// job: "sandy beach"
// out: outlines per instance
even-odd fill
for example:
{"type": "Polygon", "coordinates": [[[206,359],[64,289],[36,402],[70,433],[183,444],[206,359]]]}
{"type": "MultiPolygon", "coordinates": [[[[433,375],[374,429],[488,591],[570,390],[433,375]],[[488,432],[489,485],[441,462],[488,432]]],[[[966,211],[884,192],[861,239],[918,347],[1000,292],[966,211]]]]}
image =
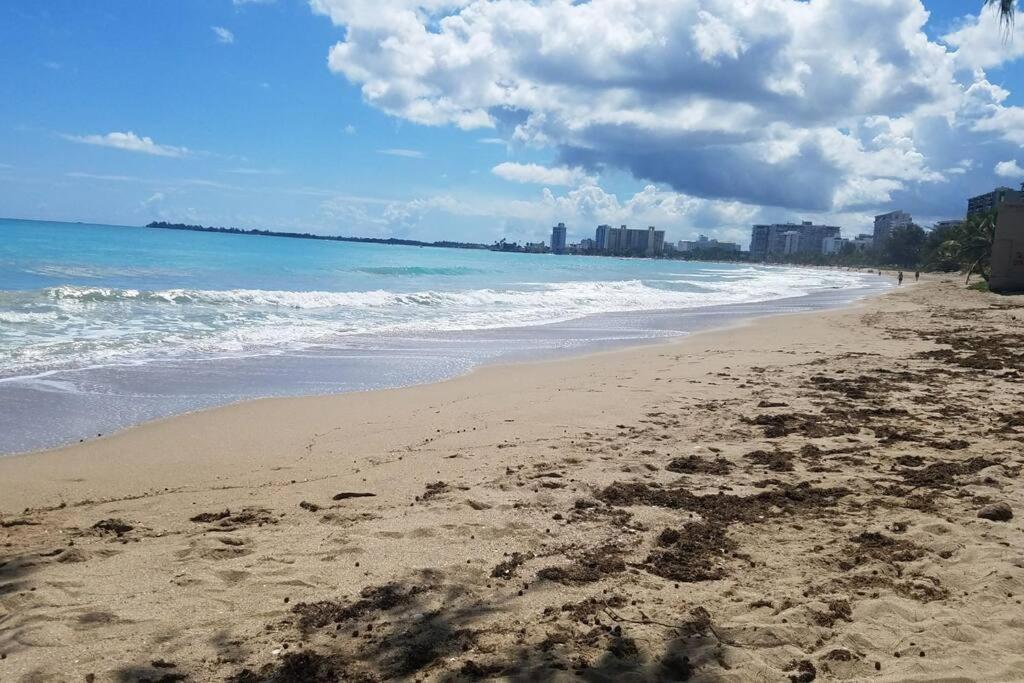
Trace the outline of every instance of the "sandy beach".
{"type": "Polygon", "coordinates": [[[1024,487],[1020,476],[1024,458],[1024,300],[966,290],[959,279],[927,279],[846,309],[764,319],[666,344],[556,361],[489,367],[444,383],[359,394],[256,401],[167,419],[63,449],[0,459],[0,681],[667,680],[742,681],[746,680],[1024,681],[1024,487]]]}

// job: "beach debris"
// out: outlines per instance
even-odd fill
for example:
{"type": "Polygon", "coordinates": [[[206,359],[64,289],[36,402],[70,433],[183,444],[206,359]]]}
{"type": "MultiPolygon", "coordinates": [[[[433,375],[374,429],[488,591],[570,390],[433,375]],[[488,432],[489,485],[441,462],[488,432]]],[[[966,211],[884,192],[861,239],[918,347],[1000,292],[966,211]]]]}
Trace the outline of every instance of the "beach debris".
{"type": "Polygon", "coordinates": [[[543,568],[536,573],[538,578],[571,585],[596,582],[608,575],[625,571],[626,565],[622,558],[622,549],[612,544],[606,544],[592,549],[586,552],[569,565],[543,568]]]}
{"type": "Polygon", "coordinates": [[[319,511],[321,508],[320,506],[310,502],[304,500],[299,503],[299,507],[308,511],[313,512],[319,511]]]}
{"type": "Polygon", "coordinates": [[[756,450],[745,455],[744,458],[763,466],[772,471],[781,472],[793,471],[794,469],[792,462],[794,455],[783,451],[774,451],[756,450]]]}
{"type": "Polygon", "coordinates": [[[762,408],[771,408],[788,407],[787,403],[781,401],[777,401],[761,400],[757,405],[757,407],[762,408]]]}
{"type": "Polygon", "coordinates": [[[277,524],[278,520],[270,511],[264,508],[244,508],[239,512],[232,513],[229,509],[218,512],[202,513],[191,518],[190,521],[198,523],[210,523],[219,531],[230,531],[243,526],[271,524],[277,524]]]}
{"type": "Polygon", "coordinates": [[[209,523],[229,517],[231,513],[229,509],[225,509],[224,511],[218,512],[209,512],[201,513],[190,518],[190,521],[197,523],[209,523]]]}
{"type": "Polygon", "coordinates": [[[120,536],[134,529],[133,526],[118,518],[111,518],[98,521],[91,528],[101,533],[111,533],[120,536]]]}
{"type": "Polygon", "coordinates": [[[425,501],[449,491],[449,487],[447,483],[443,481],[432,482],[427,484],[424,494],[416,498],[420,501],[425,501]]]}
{"type": "Polygon", "coordinates": [[[513,552],[510,556],[506,555],[509,559],[504,560],[494,567],[491,573],[491,578],[509,579],[514,577],[519,567],[527,561],[535,557],[533,553],[527,553],[513,552]]]}
{"type": "Polygon", "coordinates": [[[343,659],[338,655],[324,655],[311,651],[286,653],[279,661],[266,664],[257,671],[246,668],[227,679],[228,683],[332,683],[342,681],[374,680],[370,678],[352,678],[346,670],[343,659]]]}
{"type": "Polygon", "coordinates": [[[40,522],[35,521],[25,518],[17,518],[9,520],[0,520],[0,528],[10,528],[18,526],[36,526],[40,524],[40,522]]]}
{"type": "Polygon", "coordinates": [[[844,599],[828,600],[828,611],[823,613],[816,613],[815,620],[818,625],[829,628],[833,627],[836,621],[852,621],[852,608],[848,600],[844,599]]]}
{"type": "Polygon", "coordinates": [[[724,458],[719,457],[714,460],[706,459],[692,454],[688,456],[675,458],[665,466],[666,470],[679,473],[692,474],[726,475],[732,470],[732,464],[724,458]]]}
{"type": "Polygon", "coordinates": [[[394,582],[377,586],[367,586],[360,591],[360,599],[353,603],[343,603],[327,600],[311,603],[297,603],[291,611],[299,615],[299,625],[304,630],[323,627],[332,624],[338,624],[355,619],[374,611],[386,611],[409,604],[418,595],[427,591],[427,587],[420,585],[407,586],[394,582]]]}
{"type": "Polygon", "coordinates": [[[915,488],[927,488],[942,489],[950,487],[955,484],[958,477],[976,473],[988,467],[999,464],[997,461],[987,459],[983,457],[977,456],[964,461],[944,461],[932,463],[921,469],[907,470],[900,471],[905,483],[915,488]]]}
{"type": "Polygon", "coordinates": [[[376,493],[364,492],[340,492],[332,496],[332,500],[337,501],[355,498],[370,497],[375,497],[376,493]]]}
{"type": "Polygon", "coordinates": [[[1011,506],[1004,502],[997,502],[983,507],[978,511],[977,516],[984,519],[1003,522],[1013,519],[1013,512],[1011,506]]]}
{"type": "Polygon", "coordinates": [[[727,554],[735,548],[735,544],[727,538],[724,526],[700,522],[689,522],[680,529],[665,528],[656,539],[657,548],[650,553],[643,563],[643,567],[652,574],[675,581],[691,583],[723,578],[727,572],[723,559],[727,554]]]}
{"type": "Polygon", "coordinates": [[[813,664],[807,660],[801,660],[790,663],[786,668],[787,671],[793,671],[797,672],[789,675],[789,679],[791,683],[811,683],[816,679],[817,671],[813,664]]]}
{"type": "Polygon", "coordinates": [[[636,482],[614,482],[598,493],[597,497],[611,505],[644,505],[674,509],[685,509],[699,514],[705,520],[726,524],[734,522],[755,523],[786,514],[811,511],[836,505],[838,499],[851,493],[848,489],[841,487],[817,488],[804,481],[795,485],[780,484],[778,489],[759,493],[751,496],[738,496],[727,494],[696,495],[684,488],[664,488],[656,484],[636,482]]]}
{"type": "Polygon", "coordinates": [[[889,564],[908,562],[919,559],[926,554],[925,549],[910,541],[905,539],[888,536],[879,532],[866,531],[849,538],[852,544],[846,548],[846,553],[849,559],[840,562],[840,568],[846,571],[869,561],[874,560],[889,564]]]}
{"type": "Polygon", "coordinates": [[[746,423],[762,427],[766,438],[778,438],[797,433],[808,438],[834,437],[858,432],[858,428],[850,424],[836,421],[829,421],[827,416],[804,413],[782,413],[778,414],[764,414],[751,418],[742,418],[746,423]]]}

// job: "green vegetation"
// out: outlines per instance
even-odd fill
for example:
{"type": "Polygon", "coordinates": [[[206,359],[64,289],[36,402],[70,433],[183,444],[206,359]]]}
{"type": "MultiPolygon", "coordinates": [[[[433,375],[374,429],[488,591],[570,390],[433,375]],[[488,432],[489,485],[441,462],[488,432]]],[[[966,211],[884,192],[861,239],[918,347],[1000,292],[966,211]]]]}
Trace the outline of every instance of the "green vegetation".
{"type": "Polygon", "coordinates": [[[926,255],[932,262],[948,263],[956,263],[960,269],[966,269],[968,283],[972,274],[978,273],[986,283],[990,277],[991,255],[998,211],[991,211],[983,214],[974,214],[947,235],[945,241],[938,245],[933,253],[926,255]]]}
{"type": "Polygon", "coordinates": [[[969,289],[982,292],[986,292],[990,291],[987,281],[980,281],[968,286],[968,290],[969,289]]]}
{"type": "Polygon", "coordinates": [[[997,217],[997,210],[986,213],[973,215],[958,225],[943,225],[928,231],[916,225],[894,229],[881,248],[869,250],[857,250],[852,243],[846,243],[840,253],[834,255],[798,254],[785,258],[784,262],[806,265],[826,265],[865,268],[897,268],[905,270],[923,270],[943,272],[966,272],[968,284],[972,275],[978,274],[986,283],[990,275],[991,255],[997,217]]]}

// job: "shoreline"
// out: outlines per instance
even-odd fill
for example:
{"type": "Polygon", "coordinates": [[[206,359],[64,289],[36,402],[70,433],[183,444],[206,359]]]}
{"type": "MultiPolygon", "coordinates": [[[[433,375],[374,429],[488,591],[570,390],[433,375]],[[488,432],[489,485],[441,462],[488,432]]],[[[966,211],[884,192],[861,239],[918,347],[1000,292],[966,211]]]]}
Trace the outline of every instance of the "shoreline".
{"type": "MultiPolygon", "coordinates": [[[[705,335],[725,334],[747,328],[767,319],[809,316],[831,312],[852,311],[864,306],[873,299],[884,296],[893,289],[882,289],[816,308],[792,312],[769,311],[731,318],[725,323],[679,334],[630,340],[622,344],[611,343],[605,348],[586,348],[578,350],[550,349],[534,357],[514,358],[507,354],[472,365],[467,371],[455,375],[408,385],[329,393],[254,397],[168,415],[129,425],[99,436],[28,451],[0,453],[0,464],[6,459],[32,457],[73,450],[85,445],[112,439],[133,431],[204,413],[230,409],[241,409],[250,404],[297,401],[331,400],[351,396],[354,401],[359,397],[384,392],[401,392],[422,387],[446,384],[462,380],[475,381],[475,376],[490,369],[505,370],[524,366],[531,370],[551,364],[558,364],[576,361],[583,362],[591,358],[597,360],[608,355],[641,353],[647,350],[684,344],[705,335]]],[[[751,304],[729,304],[704,308],[657,311],[665,315],[705,312],[709,309],[730,309],[751,304]]],[[[781,301],[800,303],[813,294],[776,301],[756,302],[752,305],[777,303],[781,301]]],[[[582,318],[569,323],[588,319],[582,318]]]]}
{"type": "Polygon", "coordinates": [[[763,317],[660,344],[564,359],[491,366],[445,382],[357,394],[252,401],[167,419],[64,449],[0,458],[0,655],[0,678],[117,681],[181,674],[192,680],[272,681],[313,679],[453,681],[529,677],[544,680],[720,680],[779,679],[814,671],[820,680],[1012,680],[1024,677],[1020,601],[1024,593],[1024,558],[1020,555],[1024,426],[1019,383],[1024,361],[1016,352],[1024,303],[964,289],[950,279],[932,278],[839,309],[763,317]],[[978,518],[981,507],[1005,501],[1018,515],[1006,522],[978,518]]]}
{"type": "MultiPolygon", "coordinates": [[[[0,459],[57,449],[96,440],[98,431],[103,438],[159,420],[256,400],[336,395],[402,388],[446,381],[491,365],[578,357],[597,352],[624,350],[673,342],[699,332],[730,325],[743,319],[791,313],[788,309],[833,310],[888,291],[891,285],[865,279],[861,286],[848,290],[824,290],[794,297],[676,309],[594,314],[560,322],[449,333],[436,348],[415,346],[416,337],[397,337],[360,359],[359,363],[387,363],[389,343],[398,354],[402,349],[427,351],[446,361],[449,368],[421,370],[414,360],[406,371],[395,365],[394,376],[372,375],[372,365],[344,364],[350,349],[325,347],[304,352],[264,353],[233,358],[169,359],[127,367],[116,364],[48,371],[41,376],[4,378],[0,384],[8,384],[6,402],[12,410],[0,422],[0,432],[6,431],[8,443],[28,446],[2,446],[0,459]],[[20,432],[40,418],[37,401],[44,401],[67,422],[56,428],[62,435],[56,439],[43,437],[38,430],[20,432]],[[210,383],[180,384],[180,378],[193,376],[195,372],[234,376],[234,384],[210,383]],[[92,385],[110,391],[115,399],[98,406],[92,399],[92,385]],[[85,391],[51,391],[48,382],[84,383],[85,391]],[[160,388],[150,395],[146,385],[175,387],[165,393],[160,388]],[[134,391],[141,391],[141,402],[133,406],[129,399],[134,391]],[[642,320],[620,328],[621,321],[636,315],[642,320]],[[725,322],[704,320],[722,315],[725,322]],[[525,347],[516,348],[521,337],[525,347]]],[[[391,368],[376,368],[390,373],[391,368]]]]}

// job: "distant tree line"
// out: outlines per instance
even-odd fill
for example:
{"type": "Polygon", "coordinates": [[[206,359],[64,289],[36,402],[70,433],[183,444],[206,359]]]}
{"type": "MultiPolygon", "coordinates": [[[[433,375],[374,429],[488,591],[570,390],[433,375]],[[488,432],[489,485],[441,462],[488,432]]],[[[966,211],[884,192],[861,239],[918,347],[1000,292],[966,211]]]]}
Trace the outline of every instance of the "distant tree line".
{"type": "Polygon", "coordinates": [[[441,241],[427,242],[409,239],[333,236],[320,235],[309,233],[301,233],[252,229],[243,229],[231,227],[214,227],[157,221],[149,223],[146,227],[151,228],[201,232],[264,236],[317,240],[397,245],[445,248],[476,249],[491,249],[490,245],[449,241],[441,241]]]}
{"type": "Polygon", "coordinates": [[[927,230],[915,224],[894,229],[884,243],[873,249],[859,250],[851,243],[845,243],[838,254],[796,254],[783,258],[780,262],[808,265],[829,265],[845,267],[898,268],[910,270],[926,270],[944,272],[966,272],[968,281],[972,275],[977,274],[987,281],[990,274],[991,253],[998,211],[971,215],[959,225],[943,225],[927,230]]]}

